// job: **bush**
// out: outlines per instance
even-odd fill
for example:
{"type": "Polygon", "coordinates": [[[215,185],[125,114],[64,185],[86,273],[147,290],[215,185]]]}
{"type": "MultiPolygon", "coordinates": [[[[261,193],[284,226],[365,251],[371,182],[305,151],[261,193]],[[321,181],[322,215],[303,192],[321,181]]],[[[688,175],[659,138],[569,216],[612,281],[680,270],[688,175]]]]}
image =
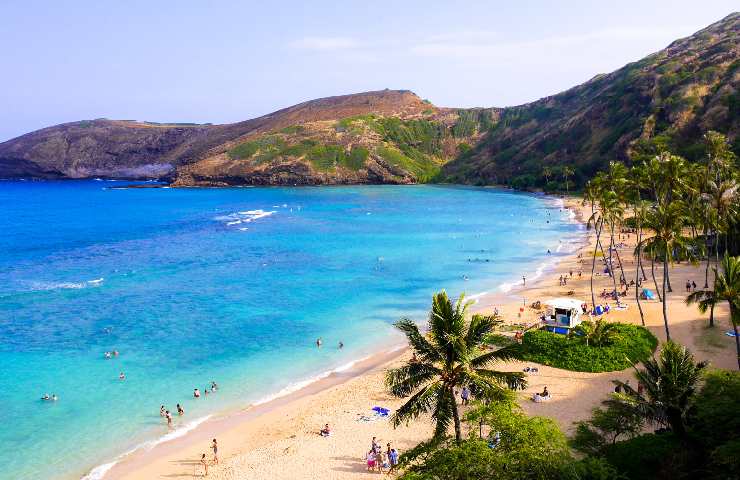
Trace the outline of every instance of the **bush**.
{"type": "Polygon", "coordinates": [[[671,434],[647,434],[608,446],[604,451],[606,460],[620,472],[632,480],[653,480],[657,478],[667,478],[671,474],[665,470],[676,473],[680,472],[686,464],[685,452],[681,447],[679,440],[671,434]]]}
{"type": "Polygon", "coordinates": [[[657,338],[644,327],[626,324],[616,324],[615,329],[617,336],[611,345],[601,347],[587,346],[577,339],[541,330],[526,332],[523,337],[521,354],[524,360],[573,371],[592,372],[619,371],[649,357],[657,346],[657,338]]]}

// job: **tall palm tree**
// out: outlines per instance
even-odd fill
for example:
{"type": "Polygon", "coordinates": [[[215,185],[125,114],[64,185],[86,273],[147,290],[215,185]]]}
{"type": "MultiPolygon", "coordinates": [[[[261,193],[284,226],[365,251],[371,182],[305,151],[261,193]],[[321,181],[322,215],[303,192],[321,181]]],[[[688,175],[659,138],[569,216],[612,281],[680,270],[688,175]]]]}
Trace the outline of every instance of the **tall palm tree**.
{"type": "MultiPolygon", "coordinates": [[[[711,226],[714,231],[715,262],[719,265],[720,236],[723,231],[726,231],[732,217],[737,213],[735,203],[738,196],[738,185],[732,180],[717,182],[709,180],[706,186],[707,192],[701,195],[706,204],[706,211],[707,233],[711,226]]],[[[708,288],[707,281],[709,265],[709,254],[707,251],[707,260],[705,270],[705,289],[708,288]]],[[[714,305],[710,305],[710,311],[709,322],[710,326],[714,326],[714,305]]],[[[716,267],[715,270],[714,268],[716,282],[716,267]]]]}
{"type": "Polygon", "coordinates": [[[548,182],[549,184],[550,178],[552,175],[552,171],[550,167],[549,166],[545,166],[544,168],[543,166],[542,174],[545,179],[547,185],[548,182]]]}
{"type": "Polygon", "coordinates": [[[417,360],[400,367],[389,370],[386,375],[386,386],[393,395],[402,398],[411,397],[390,417],[394,427],[414,419],[423,413],[430,412],[436,424],[434,438],[441,438],[447,434],[450,423],[454,422],[456,441],[462,438],[459,414],[454,391],[467,385],[474,399],[493,400],[506,398],[506,388],[522,389],[527,385],[523,374],[518,372],[501,372],[486,368],[491,364],[516,358],[517,344],[486,352],[482,348],[485,336],[491,332],[496,322],[495,317],[475,316],[468,322],[465,317],[469,303],[465,303],[463,294],[454,304],[443,291],[434,295],[428,321],[428,334],[422,334],[416,324],[408,319],[402,319],[394,325],[405,334],[417,360]]]}
{"type": "Polygon", "coordinates": [[[635,379],[644,386],[644,392],[640,393],[628,385],[620,381],[612,382],[621,387],[624,393],[616,394],[603,404],[631,410],[641,418],[670,428],[678,437],[686,436],[686,419],[694,403],[694,397],[704,369],[708,366],[706,362],[696,362],[692,353],[682,345],[669,341],[663,344],[658,358],[653,357],[643,363],[643,369],[635,368],[635,379]]]}
{"type": "Polygon", "coordinates": [[[660,204],[653,208],[648,214],[646,220],[646,225],[655,235],[645,241],[644,248],[653,253],[653,258],[658,253],[662,254],[663,264],[662,294],[661,298],[666,335],[666,340],[670,340],[670,333],[668,323],[666,289],[668,278],[668,265],[673,263],[674,254],[690,256],[689,244],[690,240],[683,235],[683,228],[686,222],[686,216],[683,202],[676,200],[664,206],[660,204]]]}
{"type": "Polygon", "coordinates": [[[575,172],[570,166],[566,165],[563,167],[561,172],[563,176],[566,188],[566,193],[569,193],[569,185],[568,178],[574,175],[576,173],[575,172]]]}
{"type": "Polygon", "coordinates": [[[722,261],[722,274],[718,273],[717,268],[713,268],[715,280],[713,290],[706,289],[701,291],[697,291],[689,295],[686,300],[687,304],[697,303],[698,308],[703,314],[709,309],[722,302],[728,302],[730,309],[730,317],[735,335],[735,339],[738,361],[738,367],[740,370],[740,338],[738,335],[738,323],[740,323],[740,257],[732,257],[726,254],[722,261]]]}

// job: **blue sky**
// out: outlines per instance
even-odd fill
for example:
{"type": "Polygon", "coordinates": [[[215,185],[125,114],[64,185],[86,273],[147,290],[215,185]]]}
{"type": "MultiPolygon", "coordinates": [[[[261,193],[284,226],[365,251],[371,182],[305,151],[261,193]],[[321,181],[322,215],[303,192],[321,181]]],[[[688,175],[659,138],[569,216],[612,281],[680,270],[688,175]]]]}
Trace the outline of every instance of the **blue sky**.
{"type": "Polygon", "coordinates": [[[560,91],[638,59],[731,13],[738,3],[727,1],[514,2],[384,1],[365,2],[285,1],[276,2],[218,1],[60,1],[2,0],[0,7],[0,141],[52,124],[99,117],[161,121],[184,121],[223,123],[248,119],[312,98],[387,88],[410,89],[439,106],[503,106],[525,103],[560,91]]]}

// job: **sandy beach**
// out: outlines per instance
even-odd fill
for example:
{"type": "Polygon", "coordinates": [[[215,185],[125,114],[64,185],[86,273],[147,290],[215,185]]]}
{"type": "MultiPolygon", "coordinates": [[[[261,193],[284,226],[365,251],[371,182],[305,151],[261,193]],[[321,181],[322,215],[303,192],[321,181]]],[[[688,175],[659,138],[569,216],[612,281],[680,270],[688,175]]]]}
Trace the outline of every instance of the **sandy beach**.
{"type": "MultiPolygon", "coordinates": [[[[203,473],[198,459],[204,452],[212,462],[211,438],[219,439],[218,464],[209,466],[209,477],[219,479],[351,479],[374,478],[379,474],[366,472],[363,459],[374,435],[383,446],[390,441],[393,447],[403,451],[430,437],[433,427],[427,418],[393,430],[386,419],[364,421],[361,417],[371,415],[371,407],[378,405],[395,410],[403,402],[384,391],[384,370],[407,361],[410,353],[402,349],[381,353],[356,364],[348,370],[334,374],[291,395],[229,416],[210,420],[182,437],[124,458],[105,474],[104,479],[168,479],[200,477],[203,473]],[[328,422],[333,434],[329,437],[318,436],[319,429],[328,422]]],[[[586,418],[612,389],[611,380],[631,378],[631,370],[596,374],[571,372],[539,365],[539,374],[528,376],[528,389],[518,393],[522,407],[528,414],[553,417],[567,433],[575,421],[586,418]],[[529,400],[533,392],[541,390],[546,385],[553,398],[550,402],[535,404],[529,400]]],[[[519,285],[506,293],[494,293],[482,296],[472,308],[474,312],[491,313],[496,307],[507,323],[534,323],[540,312],[529,307],[536,300],[565,296],[571,291],[573,297],[590,303],[590,261],[595,239],[593,232],[588,232],[583,244],[567,255],[560,256],[557,266],[526,286],[519,285]],[[567,286],[558,286],[560,275],[568,275],[567,286]]],[[[709,359],[714,367],[735,368],[734,340],[723,333],[729,329],[728,312],[724,306],[715,311],[717,327],[707,329],[707,315],[701,315],[694,306],[684,306],[686,280],[694,280],[700,288],[704,282],[704,266],[681,264],[670,269],[674,292],[667,295],[672,339],[687,345],[699,359],[709,359]]],[[[665,337],[660,301],[642,302],[646,325],[662,341],[665,337]]],[[[628,310],[610,312],[607,320],[639,324],[640,317],[632,288],[626,299],[628,310]]],[[[628,280],[634,278],[635,265],[632,255],[636,239],[634,234],[621,241],[620,253],[628,280]]],[[[575,210],[580,221],[590,216],[590,208],[581,206],[577,199],[565,199],[566,206],[575,210]]],[[[594,279],[594,292],[612,289],[611,279],[606,275],[594,279]]],[[[495,367],[503,370],[520,371],[529,364],[512,362],[495,367]]],[[[653,289],[648,266],[646,287],[653,289]]]]}

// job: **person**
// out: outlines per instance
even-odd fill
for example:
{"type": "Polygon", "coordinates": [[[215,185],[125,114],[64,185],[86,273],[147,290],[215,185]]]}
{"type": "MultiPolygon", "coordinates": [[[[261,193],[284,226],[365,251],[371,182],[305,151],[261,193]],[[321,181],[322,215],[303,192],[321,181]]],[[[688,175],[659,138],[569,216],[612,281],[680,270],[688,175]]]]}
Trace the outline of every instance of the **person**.
{"type": "Polygon", "coordinates": [[[165,413],[165,418],[166,416],[168,426],[171,427],[172,425],[172,416],[169,410],[166,410],[165,413]]]}
{"type": "Polygon", "coordinates": [[[122,371],[119,375],[119,379],[121,380],[125,380],[125,375],[122,371]]]}
{"type": "Polygon", "coordinates": [[[614,392],[619,394],[622,391],[621,384],[617,384],[614,389],[614,392]]]}
{"type": "Polygon", "coordinates": [[[164,405],[161,405],[160,410],[160,416],[163,417],[165,416],[165,413],[166,409],[164,405]]]}
{"type": "Polygon", "coordinates": [[[366,458],[367,460],[367,471],[373,471],[375,467],[376,460],[375,451],[371,449],[367,454],[366,458]]]}
{"type": "Polygon", "coordinates": [[[344,345],[345,344],[341,341],[339,341],[338,347],[340,348],[338,349],[343,349],[344,345]]]}
{"type": "Polygon", "coordinates": [[[373,452],[379,452],[380,450],[380,446],[375,436],[372,437],[371,448],[373,452]]]}
{"type": "Polygon", "coordinates": [[[572,279],[573,275],[573,271],[571,269],[569,272],[569,275],[572,279]]]}
{"type": "Polygon", "coordinates": [[[642,396],[644,389],[644,385],[640,382],[638,382],[637,391],[638,395],[642,396]]]}
{"type": "Polygon", "coordinates": [[[178,403],[176,406],[178,414],[181,416],[185,414],[183,407],[178,403]]]}
{"type": "Polygon", "coordinates": [[[320,435],[326,437],[330,436],[331,435],[331,431],[328,422],[320,431],[320,435]]]}
{"type": "Polygon", "coordinates": [[[540,393],[540,396],[544,398],[548,398],[549,397],[549,393],[547,387],[548,386],[545,386],[542,393],[540,393]]]}
{"type": "Polygon", "coordinates": [[[51,397],[51,401],[57,401],[58,399],[57,395],[53,393],[51,397]]]}
{"type": "Polygon", "coordinates": [[[45,393],[41,398],[42,401],[49,401],[51,398],[48,393],[45,393]]]}
{"type": "Polygon", "coordinates": [[[692,283],[692,291],[696,291],[696,289],[697,285],[696,285],[695,281],[692,280],[691,285],[692,283]]]}
{"type": "Polygon", "coordinates": [[[321,347],[322,343],[323,343],[321,337],[319,337],[316,341],[316,343],[317,347],[321,347]]]}
{"type": "Polygon", "coordinates": [[[548,256],[550,253],[551,255],[551,252],[549,248],[547,251],[548,256]]]}
{"type": "Polygon", "coordinates": [[[523,282],[523,286],[526,286],[526,277],[524,276],[522,276],[523,282]]]}
{"type": "Polygon", "coordinates": [[[391,448],[390,452],[388,455],[390,466],[390,470],[388,471],[393,471],[394,469],[398,464],[398,460],[399,456],[397,451],[393,448],[391,448]]]}
{"type": "Polygon", "coordinates": [[[110,359],[111,357],[111,353],[108,351],[106,351],[104,355],[104,356],[106,359],[110,359]]]}
{"type": "Polygon", "coordinates": [[[690,292],[691,288],[691,284],[689,280],[687,280],[686,283],[686,291],[689,292],[690,292]]]}
{"type": "Polygon", "coordinates": [[[211,388],[214,393],[218,388],[217,382],[213,381],[211,383],[211,388]]]}
{"type": "Polygon", "coordinates": [[[204,469],[204,476],[207,476],[208,474],[208,465],[206,459],[206,455],[204,452],[201,457],[200,462],[204,469]]]}
{"type": "Polygon", "coordinates": [[[200,390],[197,388],[195,388],[194,391],[194,398],[200,398],[201,394],[200,395],[200,390]]]}
{"type": "Polygon", "coordinates": [[[218,448],[217,439],[213,437],[211,448],[213,452],[213,460],[214,464],[218,464],[218,454],[217,456],[218,448]]]}
{"type": "Polygon", "coordinates": [[[389,466],[387,458],[385,453],[381,451],[376,454],[376,462],[377,470],[378,472],[383,473],[384,469],[389,468],[389,466]]]}
{"type": "Polygon", "coordinates": [[[112,354],[113,354],[114,357],[118,357],[119,356],[119,352],[117,350],[113,350],[112,354]]]}
{"type": "Polygon", "coordinates": [[[467,386],[463,386],[461,393],[462,404],[464,405],[468,405],[469,401],[470,391],[467,386]]]}
{"type": "Polygon", "coordinates": [[[410,363],[417,363],[418,361],[415,351],[413,354],[412,352],[412,357],[409,362],[410,363]]]}
{"type": "Polygon", "coordinates": [[[206,387],[205,387],[203,392],[206,397],[210,392],[209,388],[208,387],[207,385],[206,387]]]}

